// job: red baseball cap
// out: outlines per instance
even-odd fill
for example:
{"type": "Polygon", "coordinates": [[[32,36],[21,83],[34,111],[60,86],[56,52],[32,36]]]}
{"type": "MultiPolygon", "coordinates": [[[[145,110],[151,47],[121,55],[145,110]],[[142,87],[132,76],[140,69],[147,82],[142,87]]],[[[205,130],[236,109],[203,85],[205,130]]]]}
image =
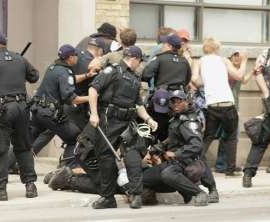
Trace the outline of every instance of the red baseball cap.
{"type": "Polygon", "coordinates": [[[186,39],[186,40],[190,41],[190,32],[189,34],[188,30],[184,29],[181,29],[176,32],[178,36],[182,39],[186,39]]]}

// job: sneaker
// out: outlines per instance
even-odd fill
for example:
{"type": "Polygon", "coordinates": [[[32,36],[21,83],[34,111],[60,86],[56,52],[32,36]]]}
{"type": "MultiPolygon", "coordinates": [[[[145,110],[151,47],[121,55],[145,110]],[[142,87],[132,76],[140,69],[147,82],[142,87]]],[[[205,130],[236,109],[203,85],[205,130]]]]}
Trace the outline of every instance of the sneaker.
{"type": "Polygon", "coordinates": [[[218,203],[219,201],[219,196],[218,192],[216,188],[212,189],[210,192],[209,190],[208,199],[208,203],[218,203]]]}
{"type": "Polygon", "coordinates": [[[252,177],[248,176],[249,175],[244,175],[243,177],[242,186],[246,188],[252,187],[252,177]]]}
{"type": "Polygon", "coordinates": [[[203,191],[202,191],[196,195],[194,201],[194,205],[197,206],[207,206],[208,204],[208,195],[203,191]]]}
{"type": "Polygon", "coordinates": [[[115,199],[112,195],[112,197],[100,197],[99,199],[92,203],[92,208],[95,209],[100,209],[113,208],[117,208],[117,204],[115,199]]]}
{"type": "Polygon", "coordinates": [[[48,173],[44,176],[43,183],[45,184],[49,184],[50,181],[53,176],[58,172],[59,172],[59,168],[58,170],[52,171],[48,173]]]}
{"type": "Polygon", "coordinates": [[[141,208],[142,204],[142,200],[141,195],[132,195],[132,200],[130,204],[130,208],[137,209],[141,208]]]}
{"type": "Polygon", "coordinates": [[[56,172],[56,173],[51,179],[48,185],[51,189],[56,190],[61,189],[59,190],[64,190],[71,189],[70,179],[72,178],[72,172],[70,168],[69,167],[65,167],[56,172]]]}
{"type": "Polygon", "coordinates": [[[28,182],[30,183],[26,183],[25,188],[26,186],[26,197],[29,198],[33,198],[38,196],[37,189],[34,183],[32,182],[28,182]]]}

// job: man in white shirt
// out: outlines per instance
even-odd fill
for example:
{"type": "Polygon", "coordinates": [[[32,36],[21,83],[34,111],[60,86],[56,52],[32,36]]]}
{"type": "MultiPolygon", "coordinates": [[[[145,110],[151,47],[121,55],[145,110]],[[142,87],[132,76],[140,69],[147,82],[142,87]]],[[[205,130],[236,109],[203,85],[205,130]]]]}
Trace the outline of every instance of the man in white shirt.
{"type": "Polygon", "coordinates": [[[228,74],[232,79],[241,80],[245,73],[247,59],[246,56],[241,54],[242,60],[239,70],[235,68],[228,58],[219,57],[220,43],[212,38],[209,38],[204,40],[203,49],[204,55],[194,67],[194,71],[192,79],[193,83],[197,86],[204,85],[207,108],[206,119],[206,127],[204,135],[204,146],[202,154],[203,158],[208,150],[208,149],[215,137],[218,127],[221,125],[227,135],[226,141],[224,139],[224,144],[227,160],[228,167],[226,173],[227,176],[235,176],[236,156],[236,143],[238,120],[238,116],[236,108],[235,108],[233,95],[228,82],[228,74]]]}

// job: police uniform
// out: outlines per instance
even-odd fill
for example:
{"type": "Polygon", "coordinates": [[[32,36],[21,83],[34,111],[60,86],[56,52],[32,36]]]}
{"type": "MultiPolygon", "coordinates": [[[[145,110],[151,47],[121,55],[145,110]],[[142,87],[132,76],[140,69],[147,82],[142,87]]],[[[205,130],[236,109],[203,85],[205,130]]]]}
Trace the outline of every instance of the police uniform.
{"type": "MultiPolygon", "coordinates": [[[[190,82],[191,76],[191,70],[190,66],[188,62],[185,58],[178,55],[177,52],[170,51],[166,51],[155,56],[145,68],[142,75],[142,81],[146,81],[149,82],[153,77],[154,81],[154,89],[164,88],[170,91],[179,89],[186,86],[190,82]]],[[[154,119],[158,122],[159,126],[157,132],[156,130],[156,135],[158,139],[162,141],[167,138],[168,125],[169,117],[168,113],[160,113],[155,111],[151,109],[151,113],[154,119]]]]}
{"type": "Polygon", "coordinates": [[[177,52],[170,51],[166,51],[155,56],[145,68],[142,75],[142,81],[149,81],[153,76],[154,80],[154,84],[155,88],[160,88],[158,87],[164,86],[170,90],[177,90],[181,86],[186,86],[190,82],[191,76],[191,70],[190,66],[188,62],[185,58],[178,55],[177,52]]]}
{"type": "MultiPolygon", "coordinates": [[[[27,185],[28,183],[36,181],[36,174],[34,168],[33,156],[31,152],[31,145],[29,131],[29,112],[26,101],[27,97],[26,86],[25,82],[33,83],[37,82],[39,78],[38,71],[24,58],[18,54],[9,51],[4,47],[0,47],[0,73],[1,71],[0,80],[0,191],[5,191],[6,184],[8,180],[8,152],[11,141],[19,165],[21,181],[27,185]]],[[[8,199],[6,194],[6,198],[2,198],[2,192],[0,196],[1,200],[8,199]]]]}
{"type": "MultiPolygon", "coordinates": [[[[121,61],[119,66],[108,66],[97,76],[91,84],[91,87],[95,88],[99,94],[98,109],[100,120],[100,126],[107,136],[113,147],[117,148],[119,144],[119,136],[127,127],[132,119],[136,118],[136,105],[143,105],[139,95],[140,82],[137,76],[129,68],[124,61],[121,61]]],[[[98,159],[101,176],[101,183],[100,196],[107,198],[113,197],[116,187],[117,170],[114,156],[106,143],[98,132],[94,137],[96,140],[96,154],[98,159]]]]}
{"type": "Polygon", "coordinates": [[[64,158],[69,159],[73,157],[73,150],[76,143],[76,139],[80,131],[78,127],[73,123],[66,118],[63,111],[63,105],[66,104],[71,105],[72,101],[77,95],[75,92],[75,84],[74,75],[70,67],[62,59],[57,59],[54,64],[50,65],[46,72],[42,82],[38,89],[34,98],[34,103],[31,108],[32,114],[32,120],[36,130],[35,134],[39,134],[39,132],[43,132],[44,130],[49,129],[60,137],[67,145],[64,152],[64,158]]]}
{"type": "MultiPolygon", "coordinates": [[[[255,142],[251,141],[252,145],[250,151],[248,155],[244,169],[243,186],[246,187],[252,187],[251,178],[255,176],[260,163],[267,148],[269,143],[270,143],[270,114],[269,116],[270,110],[270,99],[269,97],[263,101],[264,103],[266,112],[264,118],[262,125],[263,126],[261,130],[259,138],[259,142],[255,142]]],[[[270,49],[267,49],[258,57],[256,62],[260,64],[263,68],[263,76],[265,80],[265,81],[269,91],[270,89],[270,49]]]]}
{"type": "MultiPolygon", "coordinates": [[[[89,117],[88,112],[89,112],[89,108],[88,104],[80,104],[75,106],[73,105],[67,105],[67,103],[64,107],[64,111],[65,113],[68,117],[70,121],[74,123],[82,130],[88,122],[89,117]]],[[[75,65],[71,68],[75,76],[81,74],[88,73],[88,67],[89,63],[94,59],[93,55],[87,50],[85,51],[80,51],[78,54],[78,60],[76,65],[75,65]]],[[[89,86],[93,78],[89,78],[79,83],[75,83],[75,93],[80,96],[87,96],[88,92],[89,86]]]]}

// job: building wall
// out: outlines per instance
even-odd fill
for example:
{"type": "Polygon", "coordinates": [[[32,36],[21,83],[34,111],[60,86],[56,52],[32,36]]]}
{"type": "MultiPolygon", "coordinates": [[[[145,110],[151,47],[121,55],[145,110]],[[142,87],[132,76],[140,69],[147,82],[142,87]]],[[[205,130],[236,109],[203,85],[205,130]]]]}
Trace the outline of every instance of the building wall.
{"type": "Polygon", "coordinates": [[[96,0],[96,28],[98,28],[102,23],[107,22],[108,22],[114,25],[118,28],[124,27],[128,27],[129,25],[129,0],[96,0]]]}

